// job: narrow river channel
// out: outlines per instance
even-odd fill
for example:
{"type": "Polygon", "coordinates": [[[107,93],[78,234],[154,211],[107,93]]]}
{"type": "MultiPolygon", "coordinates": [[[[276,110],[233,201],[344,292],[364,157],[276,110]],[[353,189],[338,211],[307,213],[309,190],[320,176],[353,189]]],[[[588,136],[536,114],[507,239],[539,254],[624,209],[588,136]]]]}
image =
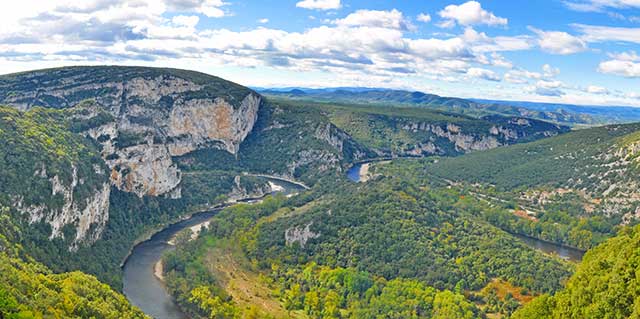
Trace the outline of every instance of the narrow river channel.
{"type": "MultiPolygon", "coordinates": [[[[516,234],[511,234],[522,241],[529,246],[549,255],[555,255],[565,260],[573,262],[580,262],[585,252],[575,248],[564,246],[530,237],[516,234]]],[[[355,163],[347,172],[347,178],[354,182],[362,182],[366,181],[366,178],[362,179],[368,174],[368,170],[371,163],[380,162],[378,161],[366,161],[368,162],[355,163]]]]}
{"type": "MultiPolygon", "coordinates": [[[[124,273],[124,293],[131,303],[153,318],[160,319],[183,319],[188,318],[181,311],[167,291],[163,283],[154,274],[154,267],[164,253],[176,248],[167,243],[181,230],[203,223],[211,219],[220,209],[196,214],[190,218],[171,225],[155,234],[148,240],[141,243],[134,248],[131,254],[125,262],[123,269],[124,273]]],[[[583,251],[520,235],[513,235],[528,245],[545,253],[555,255],[570,261],[578,262],[582,259],[583,251]]],[[[347,177],[354,182],[365,182],[362,177],[367,173],[362,170],[367,170],[370,162],[354,164],[347,172],[347,177]]],[[[300,192],[304,188],[300,185],[277,179],[270,179],[271,182],[282,187],[278,192],[289,194],[300,192]]]]}
{"type": "MultiPolygon", "coordinates": [[[[188,318],[181,311],[165,288],[164,284],[154,274],[154,267],[164,253],[175,248],[167,242],[182,230],[206,222],[218,213],[220,209],[196,214],[190,218],[171,225],[153,235],[150,239],[135,246],[130,255],[125,262],[123,269],[124,274],[123,281],[123,290],[125,295],[133,305],[137,306],[146,314],[157,319],[181,319],[188,318]]],[[[283,188],[278,193],[290,194],[300,192],[303,188],[299,185],[277,179],[269,179],[273,183],[283,188]]]]}

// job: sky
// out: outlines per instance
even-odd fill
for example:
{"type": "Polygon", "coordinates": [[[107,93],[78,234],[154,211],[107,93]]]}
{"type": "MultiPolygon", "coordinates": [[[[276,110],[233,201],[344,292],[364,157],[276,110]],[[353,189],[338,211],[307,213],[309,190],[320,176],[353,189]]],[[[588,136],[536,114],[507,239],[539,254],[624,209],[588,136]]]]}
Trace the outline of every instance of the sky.
{"type": "Polygon", "coordinates": [[[478,1],[404,0],[91,0],[21,0],[0,2],[0,74],[67,65],[139,65],[190,69],[215,75],[247,86],[260,87],[372,87],[414,90],[446,96],[593,105],[621,105],[640,106],[640,0],[482,0],[478,1]]]}

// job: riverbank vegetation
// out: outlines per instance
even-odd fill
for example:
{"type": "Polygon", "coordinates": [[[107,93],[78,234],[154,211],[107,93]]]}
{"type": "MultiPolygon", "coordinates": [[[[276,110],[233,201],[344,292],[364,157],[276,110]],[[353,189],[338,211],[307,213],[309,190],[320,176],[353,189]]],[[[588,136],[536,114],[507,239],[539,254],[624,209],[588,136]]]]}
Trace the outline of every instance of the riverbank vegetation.
{"type": "Polygon", "coordinates": [[[532,302],[514,314],[513,319],[585,318],[637,318],[640,314],[640,294],[637,288],[637,280],[635,275],[640,269],[640,227],[628,228],[624,229],[616,236],[606,241],[588,252],[574,274],[567,283],[565,288],[552,296],[546,294],[537,298],[532,302]]]}
{"type": "Polygon", "coordinates": [[[274,198],[256,206],[240,205],[224,210],[211,221],[208,229],[196,241],[184,243],[163,259],[169,286],[180,304],[194,314],[211,315],[205,305],[212,300],[223,303],[219,306],[242,316],[252,305],[250,296],[242,299],[229,282],[238,282],[234,277],[259,278],[255,301],[267,296],[292,313],[301,312],[313,318],[367,318],[376,314],[389,313],[418,318],[442,317],[447,318],[476,318],[486,312],[510,313],[529,298],[521,298],[521,292],[530,296],[561,289],[563,280],[571,274],[571,265],[537,252],[482,219],[482,211],[488,209],[487,204],[453,190],[431,188],[415,181],[389,177],[381,177],[365,184],[335,182],[330,193],[306,194],[307,200],[274,198]],[[517,290],[519,299],[493,292],[493,288],[482,290],[498,278],[517,290]],[[245,261],[231,271],[223,271],[225,265],[234,265],[228,258],[245,261]],[[322,307],[333,302],[337,303],[337,309],[322,307]],[[216,255],[225,250],[235,252],[228,254],[216,255]]]}
{"type": "Polygon", "coordinates": [[[0,291],[0,318],[14,319],[45,318],[104,318],[108,319],[129,318],[147,318],[141,311],[129,304],[125,297],[119,294],[110,287],[92,276],[79,272],[73,272],[57,274],[42,264],[37,262],[23,250],[22,246],[16,244],[23,234],[19,228],[15,226],[9,217],[7,208],[0,206],[0,226],[4,230],[0,236],[0,291]]]}

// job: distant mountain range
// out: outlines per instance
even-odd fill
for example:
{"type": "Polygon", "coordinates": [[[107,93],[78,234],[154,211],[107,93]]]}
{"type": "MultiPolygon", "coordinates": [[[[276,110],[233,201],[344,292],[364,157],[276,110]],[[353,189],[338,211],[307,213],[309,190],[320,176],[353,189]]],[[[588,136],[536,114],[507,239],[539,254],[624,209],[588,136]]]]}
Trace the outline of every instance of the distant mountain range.
{"type": "Polygon", "coordinates": [[[587,106],[511,101],[501,101],[444,97],[432,94],[399,90],[368,88],[356,88],[348,87],[317,89],[294,87],[269,89],[255,88],[261,93],[268,96],[286,97],[291,99],[310,100],[329,102],[343,102],[400,106],[416,106],[464,114],[477,117],[495,114],[510,116],[520,116],[554,122],[565,125],[578,126],[586,126],[615,123],[624,123],[640,121],[640,108],[624,107],[587,106]]]}
{"type": "Polygon", "coordinates": [[[553,103],[546,103],[519,101],[481,100],[483,99],[471,99],[479,103],[507,105],[525,108],[532,110],[544,112],[564,112],[584,114],[600,120],[607,123],[627,123],[640,121],[640,108],[628,106],[606,106],[584,105],[561,104],[553,103]]]}

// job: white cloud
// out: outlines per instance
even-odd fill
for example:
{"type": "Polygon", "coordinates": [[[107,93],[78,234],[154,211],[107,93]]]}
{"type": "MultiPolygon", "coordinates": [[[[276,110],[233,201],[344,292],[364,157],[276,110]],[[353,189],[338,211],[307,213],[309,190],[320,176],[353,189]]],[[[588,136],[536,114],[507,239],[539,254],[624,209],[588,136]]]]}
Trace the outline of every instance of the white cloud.
{"type": "Polygon", "coordinates": [[[634,51],[627,51],[629,52],[615,53],[610,53],[609,56],[614,59],[625,61],[640,61],[640,56],[634,51]]]}
{"type": "Polygon", "coordinates": [[[347,17],[333,21],[337,25],[341,26],[354,27],[360,26],[371,27],[386,28],[402,30],[407,30],[412,28],[411,24],[406,20],[402,12],[395,9],[389,11],[367,10],[359,10],[348,15],[347,17]]]}
{"type": "Polygon", "coordinates": [[[560,74],[560,69],[558,68],[552,67],[552,66],[548,64],[544,64],[542,70],[543,68],[543,74],[545,78],[552,78],[560,74]]]}
{"type": "Polygon", "coordinates": [[[640,28],[632,28],[616,27],[602,26],[578,24],[572,24],[572,26],[584,34],[580,37],[588,42],[620,41],[634,43],[640,43],[640,28]]]}
{"type": "Polygon", "coordinates": [[[636,62],[623,60],[614,59],[606,61],[600,63],[598,67],[598,71],[602,73],[616,75],[629,78],[640,78],[640,62],[636,62]]]}
{"type": "Polygon", "coordinates": [[[491,60],[490,64],[494,66],[501,67],[509,69],[513,68],[513,63],[510,61],[506,59],[501,55],[495,52],[494,51],[491,55],[491,60]]]}
{"type": "Polygon", "coordinates": [[[198,12],[203,14],[208,17],[213,18],[218,18],[223,17],[226,15],[225,11],[220,8],[227,4],[220,0],[205,0],[200,6],[197,10],[198,12]]]}
{"type": "Polygon", "coordinates": [[[580,38],[571,35],[565,32],[557,31],[545,31],[530,27],[528,28],[538,35],[537,43],[541,49],[549,53],[554,54],[565,55],[577,53],[585,51],[587,48],[586,42],[580,38]]]}
{"type": "Polygon", "coordinates": [[[610,60],[599,63],[598,71],[602,73],[615,75],[632,78],[640,77],[640,56],[634,51],[627,51],[629,52],[615,53],[609,53],[610,60]]]}
{"type": "Polygon", "coordinates": [[[195,28],[199,21],[199,17],[197,16],[191,16],[179,15],[172,18],[172,23],[178,26],[186,27],[191,28],[195,28]]]}
{"type": "Polygon", "coordinates": [[[269,22],[270,20],[267,18],[261,18],[263,19],[259,19],[258,22],[262,24],[265,24],[269,22]]]}
{"type": "Polygon", "coordinates": [[[584,89],[584,91],[588,93],[601,95],[602,94],[608,94],[609,92],[609,90],[604,87],[593,85],[591,85],[584,89]]]}
{"type": "Polygon", "coordinates": [[[491,12],[484,10],[479,2],[475,1],[469,1],[460,5],[449,5],[437,14],[445,20],[440,26],[447,27],[451,27],[457,24],[465,26],[478,25],[487,25],[492,26],[505,25],[509,22],[506,18],[498,17],[491,12]]]}
{"type": "Polygon", "coordinates": [[[573,0],[569,1],[564,1],[564,3],[568,8],[576,11],[587,12],[598,12],[602,11],[606,8],[624,9],[629,8],[640,8],[640,1],[636,0],[573,0]]]}
{"type": "Polygon", "coordinates": [[[493,81],[497,82],[501,81],[501,77],[491,70],[479,68],[469,68],[469,69],[466,74],[472,77],[489,81],[493,81]]]}
{"type": "Polygon", "coordinates": [[[431,17],[429,14],[420,13],[417,17],[417,20],[421,22],[428,23],[430,22],[432,18],[431,17]]]}
{"type": "Polygon", "coordinates": [[[330,10],[337,9],[341,8],[341,0],[304,0],[296,3],[296,7],[315,10],[330,10]]]}
{"type": "Polygon", "coordinates": [[[541,73],[527,71],[522,69],[517,69],[515,70],[509,70],[504,76],[504,80],[511,83],[518,84],[522,84],[529,83],[529,80],[534,79],[541,79],[542,77],[541,73]]]}
{"type": "Polygon", "coordinates": [[[538,87],[540,87],[548,89],[554,89],[561,88],[565,87],[564,83],[560,82],[562,81],[552,80],[553,81],[545,80],[541,80],[536,83],[537,88],[538,87]]]}

